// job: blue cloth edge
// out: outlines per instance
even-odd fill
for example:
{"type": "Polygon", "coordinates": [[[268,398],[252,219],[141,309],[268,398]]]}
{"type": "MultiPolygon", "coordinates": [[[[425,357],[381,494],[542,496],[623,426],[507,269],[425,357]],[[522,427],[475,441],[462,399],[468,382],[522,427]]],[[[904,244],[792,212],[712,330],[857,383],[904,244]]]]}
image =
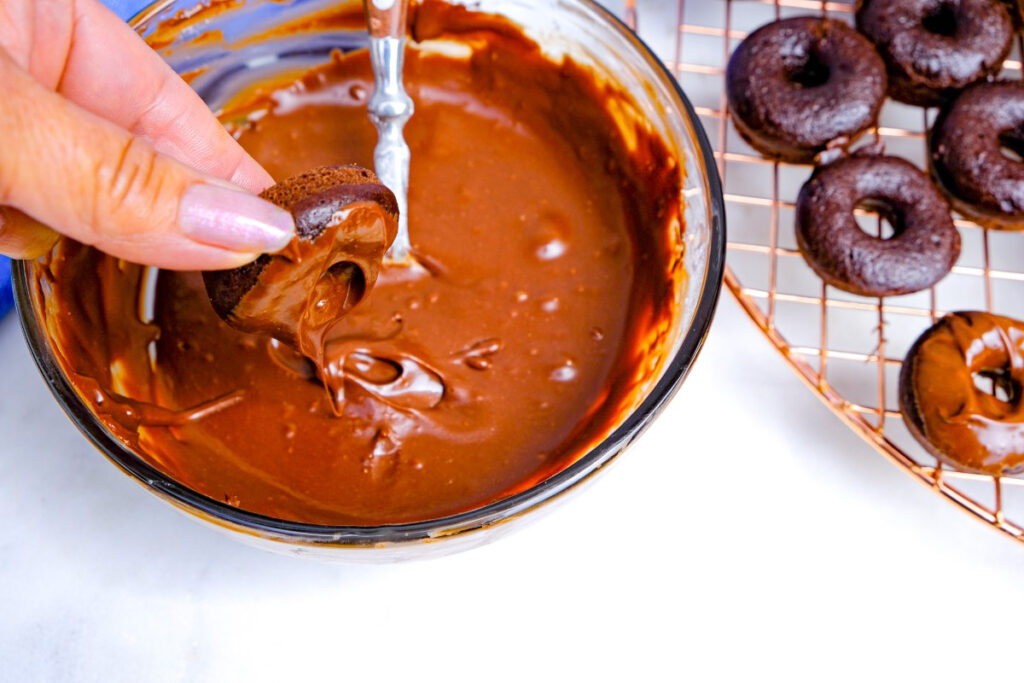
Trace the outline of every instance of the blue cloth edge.
{"type": "Polygon", "coordinates": [[[0,319],[10,312],[14,306],[13,291],[13,287],[11,279],[11,263],[10,259],[4,256],[0,256],[0,319]]]}

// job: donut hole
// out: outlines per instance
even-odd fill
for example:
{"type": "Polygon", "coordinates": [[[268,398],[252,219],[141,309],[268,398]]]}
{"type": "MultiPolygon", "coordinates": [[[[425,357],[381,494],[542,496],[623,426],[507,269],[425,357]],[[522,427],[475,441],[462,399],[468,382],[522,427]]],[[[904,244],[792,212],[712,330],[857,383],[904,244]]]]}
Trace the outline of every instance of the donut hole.
{"type": "Polygon", "coordinates": [[[810,51],[805,59],[787,66],[785,75],[789,82],[801,88],[812,88],[819,87],[827,83],[831,75],[831,71],[828,65],[817,51],[810,51]]]}
{"type": "Polygon", "coordinates": [[[862,200],[856,204],[854,211],[854,218],[859,228],[867,235],[883,240],[887,240],[897,236],[902,229],[898,214],[892,206],[883,200],[869,198],[862,200]]]}
{"type": "Polygon", "coordinates": [[[818,45],[803,44],[790,47],[789,53],[783,56],[783,68],[784,76],[788,82],[800,88],[814,88],[819,87],[827,83],[831,75],[831,71],[828,61],[818,45]]]}
{"type": "Polygon", "coordinates": [[[1003,133],[999,136],[1000,150],[1003,156],[1012,161],[1020,163],[1024,162],[1024,129],[1014,129],[1003,133]]]}
{"type": "Polygon", "coordinates": [[[988,368],[972,373],[972,378],[976,389],[981,393],[991,396],[1001,402],[1008,404],[1015,404],[1021,396],[1021,385],[1011,374],[1009,367],[998,368],[988,368]]]}
{"type": "Polygon", "coordinates": [[[955,35],[958,25],[955,6],[949,2],[941,2],[927,11],[922,20],[923,27],[929,32],[936,35],[950,37],[955,35]]]}
{"type": "Polygon", "coordinates": [[[306,312],[307,324],[317,327],[336,321],[342,317],[362,300],[366,291],[366,281],[364,273],[355,263],[344,261],[333,264],[327,269],[315,285],[310,297],[306,312]]]}

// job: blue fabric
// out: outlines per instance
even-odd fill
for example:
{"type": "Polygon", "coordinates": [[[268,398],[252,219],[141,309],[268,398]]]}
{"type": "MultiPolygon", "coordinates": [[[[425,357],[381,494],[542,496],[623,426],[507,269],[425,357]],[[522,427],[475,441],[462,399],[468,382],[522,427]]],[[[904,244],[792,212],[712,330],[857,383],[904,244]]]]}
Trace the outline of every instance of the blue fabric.
{"type": "Polygon", "coordinates": [[[12,309],[14,304],[11,280],[11,265],[10,260],[6,257],[0,255],[0,318],[2,318],[12,309]]]}
{"type": "Polygon", "coordinates": [[[121,17],[127,20],[129,18],[148,4],[148,0],[102,0],[104,4],[121,17]]]}

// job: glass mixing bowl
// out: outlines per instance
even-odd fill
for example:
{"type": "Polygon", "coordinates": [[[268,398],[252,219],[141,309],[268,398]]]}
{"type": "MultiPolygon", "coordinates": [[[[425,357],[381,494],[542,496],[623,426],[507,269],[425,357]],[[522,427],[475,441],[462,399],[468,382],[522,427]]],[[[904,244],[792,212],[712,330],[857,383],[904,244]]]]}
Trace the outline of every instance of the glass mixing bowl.
{"type": "MultiPolygon", "coordinates": [[[[706,337],[722,283],[725,247],[725,217],[722,190],[707,137],[689,101],[665,67],[643,42],[607,10],[591,0],[465,0],[472,9],[507,16],[556,60],[566,54],[634,97],[633,113],[656,131],[686,168],[682,191],[686,223],[679,238],[687,277],[679,281],[678,309],[667,356],[617,426],[578,460],[532,488],[469,512],[423,522],[364,527],[311,525],[270,518],[241,510],[192,491],[167,477],[110,435],[76,393],[54,355],[40,313],[44,304],[32,283],[34,262],[18,262],[13,270],[16,298],[27,340],[39,368],[59,403],[78,427],[108,459],[156,495],[189,514],[250,543],[280,552],[345,560],[391,561],[464,549],[490,541],[592,480],[644,430],[682,383],[706,337]]],[[[231,94],[259,79],[324,62],[332,49],[351,50],[367,45],[366,32],[355,27],[342,27],[301,20],[338,4],[337,0],[249,0],[245,4],[217,3],[196,15],[196,0],[162,0],[141,11],[131,22],[180,74],[189,74],[193,86],[215,111],[231,94]],[[298,34],[284,35],[275,27],[304,25],[298,34]]]]}

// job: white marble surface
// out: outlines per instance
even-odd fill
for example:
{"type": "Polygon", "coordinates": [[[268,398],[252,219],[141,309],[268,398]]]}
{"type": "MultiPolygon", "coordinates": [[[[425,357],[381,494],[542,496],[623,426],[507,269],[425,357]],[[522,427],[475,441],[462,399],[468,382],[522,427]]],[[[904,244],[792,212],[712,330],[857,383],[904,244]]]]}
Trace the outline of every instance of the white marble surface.
{"type": "MultiPolygon", "coordinates": [[[[707,345],[684,388],[646,435],[592,488],[519,533],[463,555],[396,566],[331,566],[269,554],[240,545],[166,507],[106,462],[77,432],[52,399],[32,362],[14,318],[0,323],[0,681],[446,681],[624,681],[1019,680],[1017,610],[1024,607],[1024,549],[961,513],[907,477],[854,436],[805,389],[726,294],[707,345]]],[[[656,44],[670,40],[673,23],[648,23],[656,44]]],[[[663,1],[642,3],[642,22],[663,1]]]]}

